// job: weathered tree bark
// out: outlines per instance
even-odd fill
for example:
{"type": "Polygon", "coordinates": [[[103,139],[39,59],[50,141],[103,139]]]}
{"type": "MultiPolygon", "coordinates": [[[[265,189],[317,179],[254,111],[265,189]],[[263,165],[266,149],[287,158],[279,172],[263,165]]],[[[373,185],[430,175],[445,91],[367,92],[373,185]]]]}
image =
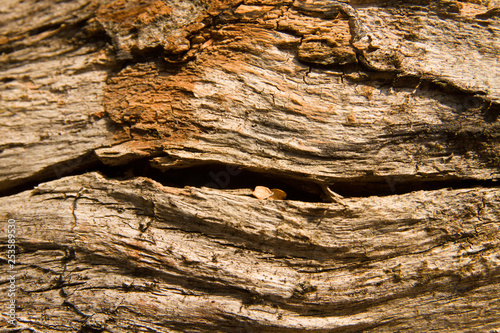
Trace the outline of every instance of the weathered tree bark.
{"type": "Polygon", "coordinates": [[[278,1],[128,0],[14,1],[0,3],[0,189],[2,302],[9,303],[10,271],[15,270],[15,326],[9,325],[9,311],[2,305],[2,327],[11,332],[392,332],[401,331],[500,332],[500,144],[500,10],[497,2],[411,1],[278,1]],[[8,257],[8,221],[15,221],[16,261],[12,267],[8,257]],[[263,197],[252,190],[259,185],[272,189],[263,197]]]}

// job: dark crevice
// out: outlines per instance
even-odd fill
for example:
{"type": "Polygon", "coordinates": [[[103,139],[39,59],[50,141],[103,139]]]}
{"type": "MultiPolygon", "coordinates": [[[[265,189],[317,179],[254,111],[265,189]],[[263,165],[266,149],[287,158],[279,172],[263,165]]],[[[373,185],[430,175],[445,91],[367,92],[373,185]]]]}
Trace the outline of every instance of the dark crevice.
{"type": "MultiPolygon", "coordinates": [[[[140,159],[121,166],[108,166],[102,163],[92,151],[77,158],[62,162],[47,168],[27,179],[22,179],[3,185],[0,191],[0,197],[13,195],[25,191],[31,190],[39,184],[69,176],[73,176],[95,171],[99,172],[108,178],[120,180],[125,180],[137,177],[146,177],[158,182],[165,186],[182,188],[186,186],[195,187],[206,187],[215,189],[230,190],[247,188],[252,190],[257,186],[280,189],[286,192],[288,200],[294,200],[308,202],[323,202],[328,200],[319,184],[310,180],[300,177],[269,172],[262,170],[250,170],[239,166],[219,163],[211,163],[161,171],[152,166],[149,158],[140,159]]],[[[399,195],[411,192],[423,190],[432,191],[446,188],[455,189],[482,187],[500,187],[500,179],[474,179],[443,175],[402,175],[380,176],[368,174],[362,177],[329,180],[328,185],[331,190],[345,197],[361,197],[399,195]]]]}
{"type": "MultiPolygon", "coordinates": [[[[263,186],[281,189],[287,193],[287,199],[309,202],[324,202],[323,192],[320,185],[312,181],[295,177],[262,171],[250,170],[232,165],[217,163],[213,163],[169,170],[163,172],[151,166],[148,159],[141,159],[126,165],[118,167],[103,167],[99,169],[106,177],[123,180],[141,176],[150,178],[166,186],[182,188],[186,186],[197,187],[205,187],[219,189],[235,189],[248,188],[253,189],[257,186],[263,186]]],[[[368,175],[364,177],[339,179],[331,182],[329,186],[331,190],[345,197],[361,197],[398,195],[421,190],[433,191],[446,188],[455,189],[481,187],[500,187],[500,179],[489,179],[485,180],[442,175],[428,176],[418,175],[400,175],[382,176],[368,175]]]]}
{"type": "Polygon", "coordinates": [[[299,182],[295,179],[288,177],[278,177],[274,174],[269,174],[247,170],[238,167],[219,163],[214,163],[172,170],[164,172],[152,167],[148,158],[137,160],[122,166],[108,166],[102,163],[92,151],[79,157],[50,166],[30,177],[6,183],[0,185],[0,197],[14,195],[18,193],[31,190],[41,183],[49,182],[64,177],[80,175],[88,172],[97,171],[109,178],[121,180],[131,179],[137,177],[146,177],[154,180],[166,186],[175,187],[183,187],[187,186],[198,187],[205,187],[217,189],[227,189],[254,188],[258,185],[273,188],[279,188],[287,193],[287,199],[311,202],[321,201],[321,188],[316,184],[305,181],[299,182]],[[312,188],[304,191],[304,187],[312,188]]]}
{"type": "Polygon", "coordinates": [[[93,171],[97,171],[104,167],[103,163],[99,161],[93,150],[76,158],[61,162],[48,167],[27,178],[23,178],[8,182],[0,183],[0,197],[9,196],[26,191],[31,190],[39,184],[59,179],[63,177],[77,175],[93,171]]]}
{"type": "Polygon", "coordinates": [[[187,186],[196,187],[205,187],[217,189],[225,189],[229,190],[247,188],[253,189],[257,186],[263,186],[281,189],[287,193],[287,199],[311,202],[321,201],[319,186],[309,181],[299,181],[290,177],[245,169],[237,166],[219,163],[210,163],[177,169],[173,169],[163,172],[152,167],[147,159],[140,160],[119,168],[106,168],[103,172],[105,176],[112,178],[145,176],[152,179],[166,186],[175,187],[183,187],[187,186]],[[310,187],[310,190],[304,190],[305,187],[310,187]]]}
{"type": "MultiPolygon", "coordinates": [[[[323,192],[319,184],[308,180],[290,176],[245,169],[237,166],[219,163],[212,163],[170,170],[163,172],[151,166],[148,159],[141,159],[126,165],[117,167],[102,166],[97,170],[107,177],[124,180],[136,177],[147,177],[169,187],[205,187],[217,189],[235,189],[248,188],[252,189],[256,186],[262,186],[281,189],[287,193],[287,199],[308,202],[324,202],[323,192]]],[[[445,188],[454,189],[482,187],[500,187],[500,181],[496,179],[489,179],[485,180],[442,175],[428,176],[418,175],[402,175],[378,176],[368,175],[364,177],[339,179],[330,183],[330,189],[345,197],[361,197],[398,195],[421,190],[433,191],[445,188]]]]}
{"type": "Polygon", "coordinates": [[[374,177],[371,179],[363,179],[365,178],[343,180],[337,181],[329,187],[333,191],[345,197],[359,197],[378,196],[399,195],[420,190],[431,191],[443,189],[459,189],[479,187],[500,187],[500,181],[497,179],[484,180],[472,179],[466,179],[455,177],[445,178],[441,180],[430,177],[406,176],[383,176],[381,177],[374,177]]]}

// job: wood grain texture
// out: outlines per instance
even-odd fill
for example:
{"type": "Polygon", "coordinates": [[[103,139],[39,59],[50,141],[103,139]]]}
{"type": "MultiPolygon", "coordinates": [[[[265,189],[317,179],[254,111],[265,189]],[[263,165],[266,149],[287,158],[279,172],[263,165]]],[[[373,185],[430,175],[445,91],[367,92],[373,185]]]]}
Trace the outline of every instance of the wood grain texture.
{"type": "Polygon", "coordinates": [[[107,67],[114,56],[104,51],[105,40],[100,40],[104,36],[91,20],[97,5],[90,1],[70,1],[58,5],[50,1],[1,3],[0,50],[1,129],[0,136],[0,190],[6,190],[33,180],[65,175],[93,163],[97,160],[92,153],[94,149],[112,141],[111,124],[104,118],[102,99],[106,79],[111,70],[107,67]]]}
{"type": "MultiPolygon", "coordinates": [[[[422,57],[415,63],[421,67],[405,69],[394,64],[395,60],[384,40],[397,40],[385,26],[379,30],[387,36],[376,49],[362,55],[377,72],[367,71],[357,65],[356,50],[349,46],[349,27],[346,19],[327,20],[303,15],[293,7],[272,10],[267,6],[240,6],[234,10],[234,16],[223,16],[228,23],[210,29],[212,38],[204,43],[194,59],[179,69],[156,62],[148,62],[126,67],[109,82],[105,103],[106,109],[114,121],[123,125],[133,138],[148,136],[168,157],[157,159],[157,164],[166,170],[172,162],[194,161],[219,162],[326,183],[352,178],[378,178],[390,175],[420,179],[425,178],[439,179],[470,178],[485,179],[498,178],[498,105],[494,101],[496,95],[460,83],[463,74],[447,65],[439,66],[434,72],[423,67],[433,62],[422,57]],[[456,72],[455,79],[436,71],[440,68],[456,72]],[[313,65],[344,65],[351,63],[354,67],[317,67],[313,65]]],[[[123,155],[111,148],[96,151],[105,163],[120,163],[111,159],[123,155]]],[[[496,72],[496,59],[485,45],[480,47],[486,60],[482,63],[493,68],[486,75],[496,72]]],[[[476,62],[472,54],[479,50],[464,51],[462,47],[455,50],[471,61],[459,67],[472,71],[476,62]]],[[[371,19],[396,24],[401,18],[379,8],[381,14],[371,19]]],[[[452,48],[457,23],[451,19],[449,31],[441,26],[440,31],[445,31],[452,48]]],[[[483,35],[471,32],[480,44],[492,43],[489,30],[483,35]]],[[[437,15],[428,17],[424,26],[445,25],[437,15]]],[[[443,40],[427,38],[430,47],[438,49],[443,40]]],[[[488,87],[494,87],[499,76],[492,74],[488,87]]],[[[413,55],[401,56],[401,61],[414,61],[413,55]]],[[[478,24],[458,21],[463,25],[472,27],[478,24]]],[[[401,50],[412,46],[398,45],[394,49],[401,50]]],[[[442,56],[454,55],[445,49],[442,56]]],[[[413,10],[407,9],[407,16],[414,15],[413,10]]]]}
{"type": "Polygon", "coordinates": [[[424,191],[398,196],[346,199],[347,208],[334,204],[293,201],[266,201],[221,190],[202,188],[170,188],[145,178],[126,181],[108,180],[95,173],[61,179],[38,186],[35,190],[2,199],[0,215],[16,219],[22,228],[18,240],[23,253],[18,270],[24,272],[19,281],[22,299],[31,299],[19,310],[23,325],[39,329],[70,330],[85,325],[106,331],[120,332],[132,327],[160,331],[274,332],[307,331],[319,332],[371,330],[377,332],[404,330],[489,330],[498,327],[497,291],[500,280],[499,232],[500,194],[498,189],[483,189],[424,191]]]}
{"type": "Polygon", "coordinates": [[[6,312],[1,311],[0,327],[10,332],[469,332],[500,332],[498,293],[500,285],[500,157],[500,81],[499,77],[500,23],[496,1],[338,1],[316,0],[129,1],[125,0],[11,1],[0,3],[0,234],[2,286],[7,286],[7,236],[3,222],[14,218],[18,232],[17,327],[8,327],[6,312]],[[266,186],[282,200],[260,200],[252,194],[256,186],[266,186]]]}

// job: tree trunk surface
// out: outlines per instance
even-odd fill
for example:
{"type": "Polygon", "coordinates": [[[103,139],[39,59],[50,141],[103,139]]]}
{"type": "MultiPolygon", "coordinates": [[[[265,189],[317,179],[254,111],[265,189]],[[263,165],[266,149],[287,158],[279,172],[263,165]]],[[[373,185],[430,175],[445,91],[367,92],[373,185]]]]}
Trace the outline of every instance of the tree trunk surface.
{"type": "Polygon", "coordinates": [[[500,332],[500,4],[496,1],[449,1],[219,0],[72,0],[10,0],[0,3],[0,186],[2,310],[0,328],[11,332],[500,332]]]}

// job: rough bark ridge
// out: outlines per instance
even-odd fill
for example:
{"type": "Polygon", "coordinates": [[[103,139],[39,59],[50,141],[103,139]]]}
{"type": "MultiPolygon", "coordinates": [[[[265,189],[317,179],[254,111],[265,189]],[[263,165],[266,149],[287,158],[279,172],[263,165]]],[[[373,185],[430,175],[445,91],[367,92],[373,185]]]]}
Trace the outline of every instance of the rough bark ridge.
{"type": "MultiPolygon", "coordinates": [[[[0,135],[0,217],[17,220],[17,327],[5,327],[13,331],[68,332],[317,332],[474,331],[495,332],[500,329],[498,294],[500,283],[500,166],[500,63],[500,10],[497,2],[411,1],[208,1],[105,1],[77,0],[73,1],[10,1],[0,4],[0,117],[2,124],[0,135]],[[251,192],[258,185],[285,190],[288,200],[258,200],[251,192]]],[[[2,280],[7,287],[7,261],[2,254],[2,280]]],[[[3,254],[7,249],[7,234],[3,231],[0,238],[3,254]]]]}

